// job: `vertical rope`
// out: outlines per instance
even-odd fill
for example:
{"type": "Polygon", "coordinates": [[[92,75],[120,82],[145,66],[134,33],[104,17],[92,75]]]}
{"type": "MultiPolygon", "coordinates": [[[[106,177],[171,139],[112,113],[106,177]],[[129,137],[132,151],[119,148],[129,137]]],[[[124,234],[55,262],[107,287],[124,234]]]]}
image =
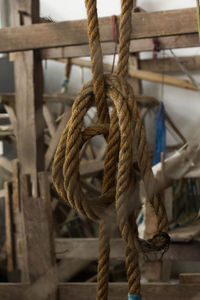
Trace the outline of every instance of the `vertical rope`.
{"type": "MultiPolygon", "coordinates": [[[[103,70],[102,53],[100,41],[100,37],[98,23],[97,9],[96,0],[87,0],[85,1],[87,12],[88,31],[89,41],[90,53],[92,65],[93,83],[93,88],[96,106],[97,106],[97,112],[100,123],[109,123],[109,117],[107,104],[105,99],[103,70]]],[[[99,230],[99,258],[98,269],[97,300],[106,300],[108,295],[109,266],[109,256],[110,250],[109,233],[104,220],[101,220],[99,230]]]]}

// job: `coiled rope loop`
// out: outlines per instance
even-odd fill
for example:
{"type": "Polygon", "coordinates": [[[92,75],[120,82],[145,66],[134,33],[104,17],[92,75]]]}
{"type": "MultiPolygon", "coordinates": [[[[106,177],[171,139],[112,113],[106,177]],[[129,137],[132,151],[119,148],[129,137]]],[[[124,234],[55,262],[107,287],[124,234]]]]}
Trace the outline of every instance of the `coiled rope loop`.
{"type": "Polygon", "coordinates": [[[92,64],[93,80],[85,84],[75,100],[72,109],[72,115],[62,135],[55,154],[52,171],[54,185],[59,195],[72,207],[85,216],[100,223],[98,279],[97,300],[106,300],[108,293],[109,265],[109,242],[110,236],[108,211],[116,209],[117,220],[122,237],[126,243],[126,265],[129,290],[129,295],[140,295],[139,251],[163,250],[169,242],[167,231],[168,224],[165,209],[159,197],[155,196],[155,184],[152,172],[144,130],[138,111],[132,88],[128,83],[126,79],[128,75],[128,63],[131,27],[131,15],[133,0],[123,0],[120,21],[119,61],[117,74],[103,74],[103,68],[96,7],[96,0],[86,0],[88,19],[88,32],[92,64]],[[80,152],[85,142],[94,136],[102,134],[107,142],[102,193],[100,197],[90,199],[84,193],[81,187],[79,169],[80,152]],[[158,230],[156,234],[151,240],[146,241],[138,239],[138,231],[134,211],[134,203],[129,202],[130,188],[136,185],[136,178],[132,163],[133,151],[132,142],[134,142],[134,149],[137,153],[138,164],[150,202],[154,209],[158,222],[158,230]],[[84,129],[84,116],[94,103],[97,108],[99,123],[84,129]],[[107,101],[108,97],[112,102],[112,113],[109,117],[107,101]]]}

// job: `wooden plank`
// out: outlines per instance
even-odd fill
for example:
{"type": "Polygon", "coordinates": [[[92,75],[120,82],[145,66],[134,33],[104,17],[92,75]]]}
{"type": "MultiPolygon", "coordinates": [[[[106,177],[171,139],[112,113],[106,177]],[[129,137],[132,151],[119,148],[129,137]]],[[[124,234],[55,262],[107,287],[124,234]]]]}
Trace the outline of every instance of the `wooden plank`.
{"type": "MultiPolygon", "coordinates": [[[[191,300],[199,300],[200,288],[200,284],[180,284],[158,283],[142,284],[142,294],[143,300],[152,300],[156,299],[169,300],[180,300],[184,299],[191,300]]],[[[93,300],[96,294],[96,283],[59,283],[59,300],[73,299],[80,300],[93,300]]],[[[4,283],[0,283],[0,299],[7,300],[14,300],[18,299],[25,300],[33,300],[28,293],[30,286],[25,284],[4,283]]],[[[114,300],[127,300],[128,287],[126,283],[109,283],[109,299],[114,300]]]]}
{"type": "MultiPolygon", "coordinates": [[[[166,57],[168,58],[150,59],[146,59],[140,60],[140,69],[142,70],[146,70],[154,72],[162,73],[163,72],[167,73],[174,72],[182,72],[182,71],[179,66],[175,59],[172,57],[166,57]]],[[[181,64],[183,64],[186,68],[186,69],[191,71],[200,69],[200,56],[185,56],[181,57],[177,57],[181,64]]]]}
{"type": "Polygon", "coordinates": [[[179,242],[190,242],[196,240],[194,239],[200,235],[200,225],[198,221],[196,224],[194,224],[184,227],[180,227],[172,230],[171,233],[171,237],[174,241],[179,242]]]}
{"type": "Polygon", "coordinates": [[[10,121],[10,122],[12,125],[15,136],[17,136],[17,124],[16,115],[14,110],[12,106],[5,104],[4,107],[8,114],[10,121]]]}
{"type": "Polygon", "coordinates": [[[0,156],[0,166],[10,173],[12,173],[13,170],[11,161],[5,157],[4,156],[0,156]]]}
{"type": "Polygon", "coordinates": [[[52,137],[55,134],[56,130],[55,121],[53,115],[50,110],[48,106],[45,103],[43,106],[43,112],[44,118],[50,134],[52,137]]]}
{"type": "Polygon", "coordinates": [[[59,141],[62,133],[71,115],[71,109],[69,108],[63,116],[61,121],[57,128],[55,133],[51,140],[48,148],[45,154],[45,169],[48,170],[53,159],[53,157],[57,147],[59,141]]]}
{"type": "Polygon", "coordinates": [[[5,243],[6,247],[7,265],[7,270],[8,274],[14,271],[15,267],[15,261],[14,248],[13,229],[13,218],[12,209],[11,184],[10,182],[6,182],[4,183],[5,195],[5,221],[6,235],[6,239],[5,243]]]}
{"type": "Polygon", "coordinates": [[[86,163],[81,163],[80,166],[80,172],[81,176],[86,177],[90,176],[94,176],[100,172],[103,171],[104,167],[104,161],[95,160],[91,160],[86,163]]]}
{"type": "Polygon", "coordinates": [[[179,275],[179,279],[181,284],[196,284],[200,285],[200,273],[182,273],[180,274],[179,275]]]}
{"type": "Polygon", "coordinates": [[[40,172],[39,179],[40,194],[41,198],[33,198],[31,195],[31,191],[29,187],[29,177],[24,175],[22,176],[23,186],[23,206],[25,230],[27,250],[27,259],[30,281],[32,284],[30,288],[27,292],[27,294],[32,295],[31,299],[37,296],[38,300],[42,299],[49,300],[57,299],[55,298],[57,287],[56,272],[53,246],[52,233],[53,235],[52,224],[51,207],[49,189],[49,184],[45,174],[40,172]]]}
{"type": "MultiPolygon", "coordinates": [[[[0,299],[5,300],[14,300],[18,299],[22,300],[26,300],[25,298],[24,295],[24,291],[28,288],[28,284],[16,283],[0,283],[0,299]]],[[[32,299],[27,299],[27,300],[31,300],[32,299]]]]}
{"type": "Polygon", "coordinates": [[[135,78],[136,78],[153,82],[160,83],[161,83],[174,86],[197,91],[197,89],[192,82],[188,80],[184,80],[179,78],[170,76],[165,74],[164,75],[162,74],[149,71],[139,70],[135,70],[132,68],[130,68],[129,71],[129,75],[135,78]]]}
{"type": "MultiPolygon", "coordinates": [[[[98,239],[94,238],[66,238],[61,239],[59,238],[55,240],[56,253],[57,259],[69,259],[76,258],[96,260],[98,259],[98,239]]],[[[196,242],[184,244],[185,243],[178,243],[172,242],[169,249],[163,257],[163,260],[172,260],[170,261],[178,260],[198,261],[200,258],[200,243],[196,242]]],[[[111,239],[111,259],[124,260],[124,254],[125,249],[124,242],[120,239],[111,239]]],[[[160,253],[151,255],[149,252],[148,257],[153,260],[156,260],[160,258],[160,253]]]]}
{"type": "MultiPolygon", "coordinates": [[[[180,300],[184,299],[191,300],[199,300],[200,290],[200,285],[196,284],[196,285],[177,284],[159,283],[153,283],[151,284],[142,284],[141,294],[143,300],[153,300],[157,299],[168,300],[180,300]]],[[[60,300],[64,300],[68,299],[85,300],[93,300],[95,296],[96,292],[96,283],[66,283],[64,284],[60,284],[59,289],[60,296],[60,300]]],[[[123,300],[127,299],[128,287],[126,283],[109,283],[109,300],[123,300]]]]}
{"type": "MultiPolygon", "coordinates": [[[[23,174],[31,174],[32,186],[34,192],[34,196],[37,196],[37,172],[43,170],[44,170],[44,141],[43,137],[44,121],[42,111],[42,101],[43,85],[42,66],[39,51],[29,51],[27,52],[18,53],[15,55],[14,66],[16,97],[15,105],[16,109],[17,125],[17,146],[18,156],[23,174]]],[[[31,23],[39,22],[39,0],[19,0],[14,2],[14,5],[10,7],[13,9],[13,18],[15,21],[14,25],[18,25],[15,29],[20,31],[23,26],[18,26],[21,25],[26,24],[28,28],[31,28],[31,23]],[[21,19],[18,11],[25,11],[30,17],[21,19]]]]}
{"type": "MultiPolygon", "coordinates": [[[[61,59],[69,57],[77,57],[90,56],[89,47],[88,45],[80,45],[79,47],[75,46],[61,47],[49,49],[45,49],[41,50],[41,54],[43,59],[61,59]]],[[[162,37],[157,38],[158,43],[161,50],[178,48],[195,47],[199,47],[199,39],[198,34],[185,34],[176,36],[172,36],[162,37]]],[[[154,51],[154,46],[152,38],[146,38],[144,39],[132,40],[130,44],[130,52],[135,53],[143,51],[154,51]]],[[[115,53],[115,44],[112,42],[105,42],[101,44],[102,50],[103,55],[110,55],[115,53]]]]}
{"type": "Polygon", "coordinates": [[[1,189],[0,192],[0,198],[4,198],[6,194],[6,193],[5,189],[1,189]]]}
{"type": "MultiPolygon", "coordinates": [[[[0,52],[22,51],[26,50],[46,48],[75,45],[88,44],[88,40],[86,20],[80,20],[76,21],[71,21],[55,23],[51,23],[35,24],[31,26],[25,26],[9,28],[0,29],[0,39],[1,41],[0,52]]],[[[198,33],[196,18],[196,8],[187,8],[189,9],[173,10],[147,13],[143,12],[139,13],[133,13],[132,18],[132,30],[131,39],[135,39],[151,37],[155,37],[184,34],[189,33],[198,33]]],[[[101,41],[106,42],[113,41],[111,20],[110,16],[105,18],[100,18],[99,21],[101,41]]]]}
{"type": "MultiPolygon", "coordinates": [[[[139,79],[146,80],[154,82],[163,83],[174,86],[186,88],[188,89],[197,90],[197,88],[190,81],[181,79],[176,77],[168,76],[170,75],[165,75],[158,73],[142,70],[137,69],[135,65],[137,60],[133,57],[131,57],[131,59],[129,69],[129,75],[135,79],[139,79]]],[[[87,61],[82,59],[80,59],[75,58],[71,60],[72,64],[83,67],[90,68],[91,68],[91,61],[87,61]]],[[[104,64],[104,71],[106,72],[110,72],[111,68],[111,64],[104,64]]],[[[136,94],[141,94],[140,90],[142,90],[139,88],[137,89],[136,90],[136,94]]]]}
{"type": "MultiPolygon", "coordinates": [[[[60,94],[43,94],[43,103],[62,103],[67,105],[72,106],[74,100],[76,96],[75,94],[71,94],[67,93],[63,94],[59,93],[60,94]]],[[[4,105],[8,105],[9,106],[14,104],[15,102],[15,94],[13,93],[9,93],[5,94],[0,94],[0,103],[4,105]]]]}

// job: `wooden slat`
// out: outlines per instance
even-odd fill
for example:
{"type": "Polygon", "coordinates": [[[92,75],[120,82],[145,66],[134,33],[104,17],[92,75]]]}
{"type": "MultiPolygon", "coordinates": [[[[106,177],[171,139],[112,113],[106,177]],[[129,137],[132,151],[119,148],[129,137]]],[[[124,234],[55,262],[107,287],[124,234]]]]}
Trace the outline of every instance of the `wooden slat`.
{"type": "Polygon", "coordinates": [[[6,241],[5,243],[6,247],[7,265],[7,269],[8,273],[13,272],[15,267],[15,262],[14,247],[13,228],[13,220],[12,207],[12,203],[11,192],[12,194],[11,187],[11,183],[9,182],[5,182],[4,186],[5,192],[5,219],[6,237],[6,241]]]}
{"type": "MultiPolygon", "coordinates": [[[[29,287],[28,284],[16,283],[0,283],[0,299],[5,300],[17,300],[15,299],[25,300],[24,295],[24,291],[29,287]]],[[[28,298],[27,300],[29,300],[28,298]]]]}
{"type": "Polygon", "coordinates": [[[55,270],[54,244],[52,238],[53,232],[52,227],[51,204],[50,200],[49,183],[45,173],[39,173],[39,182],[40,198],[33,198],[31,194],[29,177],[25,175],[22,176],[22,190],[23,204],[24,220],[27,251],[27,261],[29,278],[32,284],[30,288],[27,292],[27,294],[31,295],[30,299],[34,299],[37,295],[37,300],[55,300],[55,293],[57,288],[56,269],[55,270]]]}
{"type": "Polygon", "coordinates": [[[0,156],[0,166],[4,168],[4,169],[10,173],[12,173],[13,170],[11,161],[5,157],[4,156],[0,156]]]}
{"type": "MultiPolygon", "coordinates": [[[[176,36],[172,36],[162,37],[157,38],[158,43],[161,50],[168,49],[180,48],[193,47],[199,47],[199,39],[198,34],[185,34],[176,36]]],[[[69,57],[75,57],[90,56],[89,47],[88,45],[80,45],[79,47],[75,46],[61,47],[49,49],[45,49],[41,50],[41,54],[43,59],[61,59],[69,57]]],[[[130,44],[130,52],[135,53],[143,51],[154,51],[154,46],[152,38],[146,38],[144,39],[132,40],[130,44]]],[[[105,42],[101,44],[102,48],[103,55],[115,54],[115,44],[112,42],[105,42]]]]}
{"type": "Polygon", "coordinates": [[[55,133],[51,140],[48,148],[45,154],[45,168],[47,171],[53,159],[54,154],[63,130],[64,130],[65,127],[71,115],[71,109],[69,108],[65,114],[64,114],[60,123],[57,128],[55,133]]]}
{"type": "Polygon", "coordinates": [[[149,71],[141,70],[133,70],[131,67],[129,70],[129,75],[135,78],[136,78],[153,82],[161,83],[174,86],[197,91],[197,89],[194,85],[193,83],[188,80],[184,80],[179,78],[170,76],[165,74],[164,75],[162,74],[149,71]]]}
{"type": "MultiPolygon", "coordinates": [[[[150,284],[142,284],[141,292],[143,300],[153,300],[157,299],[161,300],[181,300],[185,299],[190,300],[199,300],[200,290],[200,285],[188,285],[184,284],[182,285],[177,284],[157,283],[150,284]]],[[[92,300],[95,298],[96,290],[96,283],[68,283],[66,284],[60,284],[59,288],[60,296],[60,300],[64,300],[68,299],[85,300],[92,300]]],[[[128,287],[126,283],[111,283],[109,286],[109,300],[127,300],[128,287]]]]}
{"type": "Polygon", "coordinates": [[[200,285],[200,273],[182,273],[180,274],[179,275],[179,279],[181,284],[196,284],[200,285]]]}
{"type": "MultiPolygon", "coordinates": [[[[185,299],[190,300],[199,300],[200,288],[200,284],[179,284],[157,283],[151,283],[147,284],[142,284],[142,300],[153,300],[157,299],[168,300],[181,300],[185,299]]],[[[59,283],[59,300],[73,299],[80,300],[94,300],[96,293],[96,283],[59,283]]],[[[0,299],[7,300],[14,300],[18,299],[23,300],[33,300],[28,293],[32,288],[26,284],[0,283],[0,299]]],[[[127,283],[109,283],[109,300],[126,300],[127,298],[128,288],[127,283]]]]}
{"type": "MultiPolygon", "coordinates": [[[[182,71],[179,66],[175,59],[172,57],[167,57],[169,58],[150,59],[146,59],[140,60],[140,69],[142,70],[146,70],[154,72],[162,73],[163,72],[167,73],[174,72],[182,72],[182,71]]],[[[186,68],[188,70],[200,70],[200,56],[186,56],[182,57],[177,57],[181,64],[183,64],[186,68]]]]}
{"type": "MultiPolygon", "coordinates": [[[[1,41],[0,52],[20,51],[36,49],[75,45],[87,44],[88,40],[86,20],[79,20],[77,21],[71,21],[55,23],[51,23],[35,24],[31,26],[25,26],[9,28],[0,29],[0,39],[1,41]]],[[[151,37],[155,37],[193,33],[197,33],[196,10],[195,8],[187,8],[189,9],[163,11],[159,12],[143,13],[133,13],[132,20],[132,30],[131,39],[135,39],[151,37]]],[[[111,17],[109,17],[99,19],[101,41],[106,42],[113,41],[112,29],[111,17]]]]}
{"type": "Polygon", "coordinates": [[[53,116],[49,108],[45,103],[43,106],[43,112],[44,118],[48,128],[50,135],[53,136],[55,134],[56,130],[55,121],[53,116]]]}
{"type": "MultiPolygon", "coordinates": [[[[76,96],[75,94],[71,94],[67,93],[63,94],[59,93],[60,94],[43,94],[43,103],[63,103],[67,105],[72,106],[74,100],[76,96]]],[[[14,104],[15,102],[15,94],[13,93],[9,93],[5,94],[0,94],[0,103],[4,105],[8,105],[9,106],[14,104]]]]}
{"type": "Polygon", "coordinates": [[[104,169],[104,161],[95,160],[91,160],[86,163],[81,163],[80,166],[80,174],[85,177],[90,176],[94,176],[104,169]]]}
{"type": "MultiPolygon", "coordinates": [[[[68,238],[64,239],[55,239],[56,252],[57,258],[62,259],[72,259],[70,258],[79,259],[89,259],[98,260],[98,239],[94,238],[68,238]]],[[[188,260],[194,261],[200,259],[200,243],[196,242],[187,244],[181,243],[171,243],[170,247],[163,257],[164,260],[188,260]]],[[[111,239],[111,258],[113,259],[124,260],[124,256],[125,250],[124,242],[120,239],[111,239]]],[[[159,258],[161,254],[153,254],[152,258],[155,260],[159,258]]],[[[147,255],[151,258],[150,254],[147,255]]]]}

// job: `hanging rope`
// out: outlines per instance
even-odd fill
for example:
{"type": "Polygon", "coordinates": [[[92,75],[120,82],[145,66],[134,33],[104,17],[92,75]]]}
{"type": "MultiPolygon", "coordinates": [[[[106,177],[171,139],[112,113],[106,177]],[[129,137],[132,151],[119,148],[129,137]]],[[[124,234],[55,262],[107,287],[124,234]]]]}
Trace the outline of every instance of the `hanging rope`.
{"type": "Polygon", "coordinates": [[[132,0],[123,0],[120,22],[119,57],[117,74],[103,74],[103,67],[96,6],[96,0],[85,0],[88,19],[88,31],[93,77],[92,81],[85,84],[75,100],[72,109],[72,115],[61,137],[54,159],[52,171],[54,185],[59,195],[65,200],[67,204],[74,208],[80,213],[100,223],[98,277],[97,300],[106,300],[108,296],[110,237],[109,227],[110,213],[116,210],[117,220],[122,237],[126,244],[126,264],[129,292],[129,299],[140,299],[140,284],[139,251],[149,251],[165,249],[169,243],[167,232],[168,224],[165,209],[160,198],[155,196],[155,185],[143,125],[140,119],[135,98],[131,87],[126,80],[128,75],[128,65],[131,25],[132,0]],[[84,193],[81,187],[79,169],[79,158],[81,149],[85,142],[95,136],[100,134],[104,136],[108,144],[104,166],[104,173],[102,193],[98,198],[89,198],[84,193]],[[158,222],[158,231],[151,240],[146,241],[138,239],[138,232],[134,212],[134,203],[129,201],[129,194],[132,188],[136,183],[136,176],[132,164],[132,140],[134,144],[134,149],[137,153],[138,164],[150,202],[154,209],[158,222]],[[84,116],[93,104],[96,104],[99,124],[84,128],[84,116]],[[112,112],[110,118],[106,98],[111,100],[113,104],[112,112]]]}

